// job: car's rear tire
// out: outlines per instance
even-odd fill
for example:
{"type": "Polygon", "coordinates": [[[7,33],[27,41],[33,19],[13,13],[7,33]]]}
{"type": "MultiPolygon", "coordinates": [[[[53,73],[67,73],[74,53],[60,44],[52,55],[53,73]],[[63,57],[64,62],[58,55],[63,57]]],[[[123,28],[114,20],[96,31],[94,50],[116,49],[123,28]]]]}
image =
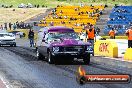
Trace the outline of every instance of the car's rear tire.
{"type": "Polygon", "coordinates": [[[43,60],[44,58],[44,57],[38,50],[36,51],[37,57],[38,60],[43,60]]]}
{"type": "Polygon", "coordinates": [[[55,58],[51,53],[49,50],[48,55],[48,63],[50,64],[54,64],[55,62],[55,58]]]}
{"type": "Polygon", "coordinates": [[[84,54],[83,60],[85,64],[89,65],[90,63],[90,53],[89,53],[85,55],[84,54]]]}

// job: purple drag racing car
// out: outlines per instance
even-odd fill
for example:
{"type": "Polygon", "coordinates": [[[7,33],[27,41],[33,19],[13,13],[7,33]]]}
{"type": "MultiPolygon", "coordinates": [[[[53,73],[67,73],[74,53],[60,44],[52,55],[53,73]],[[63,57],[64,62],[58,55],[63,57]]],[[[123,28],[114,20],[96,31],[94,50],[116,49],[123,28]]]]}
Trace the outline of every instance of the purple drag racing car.
{"type": "Polygon", "coordinates": [[[47,60],[50,64],[54,64],[56,61],[57,60],[64,60],[73,61],[75,57],[76,58],[79,59],[83,59],[83,60],[85,64],[89,64],[90,62],[90,54],[93,53],[93,49],[91,43],[81,41],[78,35],[73,29],[64,27],[54,26],[56,27],[47,27],[40,29],[38,34],[37,49],[36,47],[37,51],[37,55],[38,59],[47,59],[47,60]]]}

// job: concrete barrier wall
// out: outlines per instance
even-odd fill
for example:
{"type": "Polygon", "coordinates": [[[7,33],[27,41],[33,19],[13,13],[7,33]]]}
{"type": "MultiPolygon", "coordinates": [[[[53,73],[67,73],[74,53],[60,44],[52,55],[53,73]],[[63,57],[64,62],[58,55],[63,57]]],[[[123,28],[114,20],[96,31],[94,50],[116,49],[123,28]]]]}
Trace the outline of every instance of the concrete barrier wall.
{"type": "Polygon", "coordinates": [[[118,47],[116,42],[107,40],[98,40],[95,42],[94,49],[94,55],[104,56],[108,57],[117,58],[118,56],[118,47]]]}
{"type": "Polygon", "coordinates": [[[127,49],[124,56],[124,60],[131,61],[132,61],[132,48],[127,48],[127,49]]]}

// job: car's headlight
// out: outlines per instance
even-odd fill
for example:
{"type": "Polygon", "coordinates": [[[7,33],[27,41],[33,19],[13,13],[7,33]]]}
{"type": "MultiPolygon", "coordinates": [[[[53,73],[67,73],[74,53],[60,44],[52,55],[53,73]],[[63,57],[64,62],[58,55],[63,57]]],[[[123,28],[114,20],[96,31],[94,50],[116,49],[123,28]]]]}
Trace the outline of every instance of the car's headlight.
{"type": "Polygon", "coordinates": [[[85,50],[90,51],[93,49],[93,46],[87,46],[87,49],[85,50]]]}
{"type": "Polygon", "coordinates": [[[58,52],[59,51],[59,47],[53,47],[53,52],[58,52]]]}

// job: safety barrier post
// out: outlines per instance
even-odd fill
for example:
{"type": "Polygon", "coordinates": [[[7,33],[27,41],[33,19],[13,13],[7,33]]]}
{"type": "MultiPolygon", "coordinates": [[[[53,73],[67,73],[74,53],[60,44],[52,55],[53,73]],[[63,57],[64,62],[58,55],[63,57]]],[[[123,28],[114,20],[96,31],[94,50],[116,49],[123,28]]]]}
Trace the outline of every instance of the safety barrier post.
{"type": "Polygon", "coordinates": [[[118,47],[116,42],[107,40],[98,40],[95,42],[94,49],[94,55],[103,56],[115,58],[119,57],[118,56],[118,47]]]}
{"type": "Polygon", "coordinates": [[[132,61],[132,48],[127,48],[127,49],[124,56],[124,60],[131,61],[132,61]]]}

